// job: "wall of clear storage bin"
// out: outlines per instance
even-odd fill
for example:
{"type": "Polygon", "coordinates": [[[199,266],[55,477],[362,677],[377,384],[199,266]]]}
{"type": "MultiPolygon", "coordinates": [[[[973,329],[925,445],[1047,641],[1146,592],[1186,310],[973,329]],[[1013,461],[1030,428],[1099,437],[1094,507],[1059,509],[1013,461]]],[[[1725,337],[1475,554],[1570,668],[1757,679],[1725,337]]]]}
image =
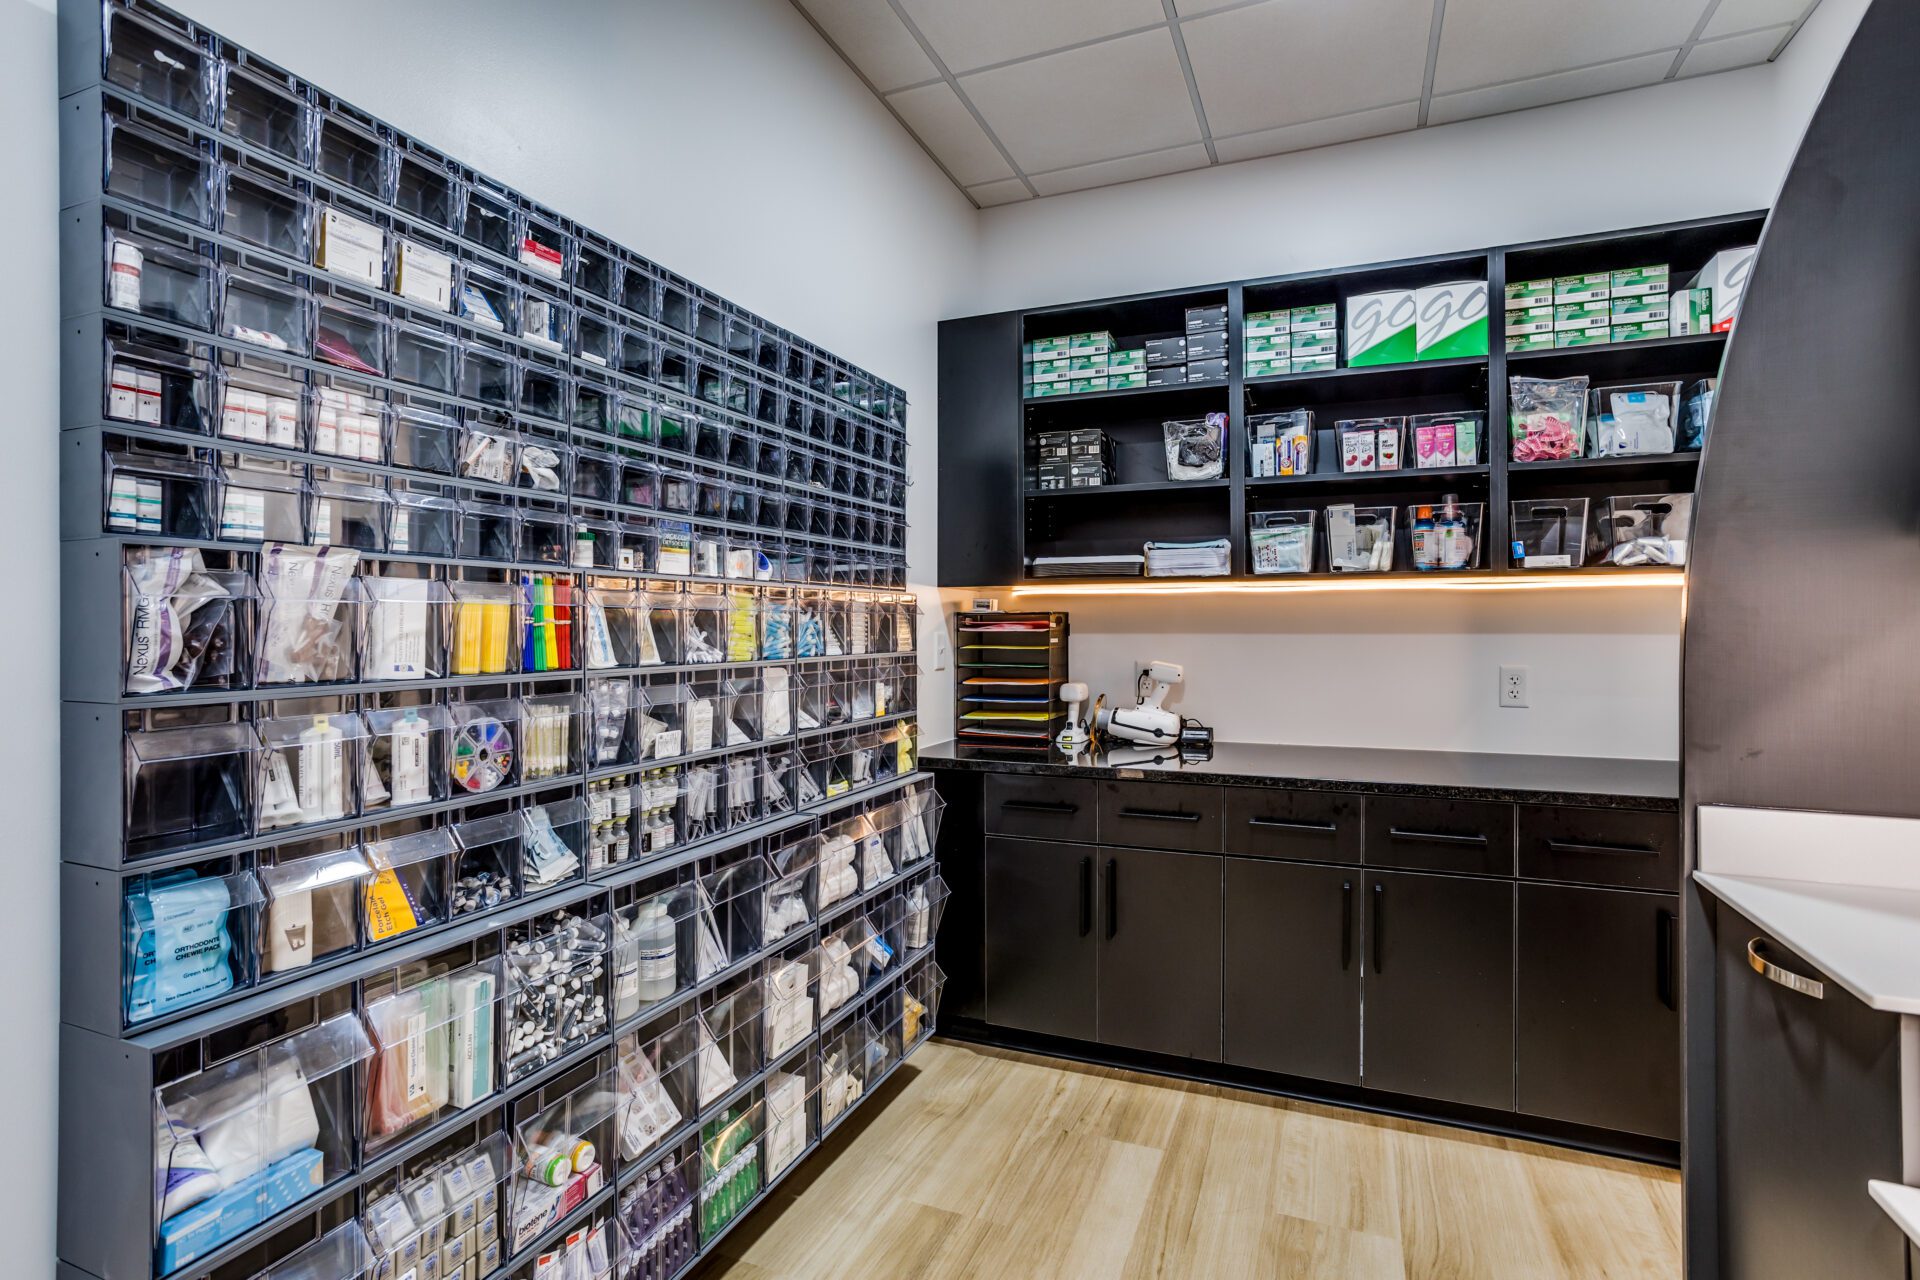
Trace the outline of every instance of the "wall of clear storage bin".
{"type": "Polygon", "coordinates": [[[897,389],[379,121],[167,9],[126,0],[69,0],[61,5],[63,361],[63,1074],[89,1102],[64,1117],[60,1251],[64,1277],[484,1279],[547,1273],[668,1279],[693,1261],[933,1030],[942,979],[931,950],[947,891],[933,856],[941,805],[915,767],[916,605],[905,589],[905,396],[897,389]]]}

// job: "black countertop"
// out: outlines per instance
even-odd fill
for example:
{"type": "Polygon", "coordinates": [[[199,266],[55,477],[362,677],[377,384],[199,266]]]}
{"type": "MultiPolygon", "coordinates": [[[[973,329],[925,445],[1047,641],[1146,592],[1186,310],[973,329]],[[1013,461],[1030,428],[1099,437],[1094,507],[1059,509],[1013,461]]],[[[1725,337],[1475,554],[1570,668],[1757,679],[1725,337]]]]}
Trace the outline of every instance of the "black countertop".
{"type": "Polygon", "coordinates": [[[1677,761],[1542,756],[1216,742],[1210,758],[1182,760],[1174,749],[1140,748],[1067,757],[1049,748],[1045,753],[959,745],[949,741],[922,748],[918,756],[921,768],[1103,778],[1151,778],[1199,783],[1436,796],[1449,799],[1506,801],[1622,808],[1675,810],[1678,806],[1679,766],[1677,761]]]}

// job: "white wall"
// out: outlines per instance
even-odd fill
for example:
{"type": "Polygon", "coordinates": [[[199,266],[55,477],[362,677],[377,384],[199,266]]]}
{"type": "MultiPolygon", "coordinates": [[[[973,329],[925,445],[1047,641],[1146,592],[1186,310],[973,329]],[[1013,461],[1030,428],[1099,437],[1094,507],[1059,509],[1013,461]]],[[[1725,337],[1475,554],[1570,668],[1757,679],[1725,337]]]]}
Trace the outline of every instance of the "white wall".
{"type": "MultiPolygon", "coordinates": [[[[1825,0],[1778,64],[1404,134],[991,209],[982,213],[978,266],[961,311],[968,314],[1449,252],[1760,208],[1771,204],[1815,103],[1867,0],[1825,0]]],[[[1630,592],[1179,597],[1171,608],[1165,599],[1022,597],[1023,606],[1071,611],[1073,676],[1110,695],[1129,696],[1138,664],[1158,657],[1185,664],[1189,678],[1178,705],[1229,740],[1665,758],[1678,757],[1680,593],[1667,588],[1630,592]],[[1530,708],[1500,709],[1495,699],[1499,666],[1529,668],[1530,708]]]]}

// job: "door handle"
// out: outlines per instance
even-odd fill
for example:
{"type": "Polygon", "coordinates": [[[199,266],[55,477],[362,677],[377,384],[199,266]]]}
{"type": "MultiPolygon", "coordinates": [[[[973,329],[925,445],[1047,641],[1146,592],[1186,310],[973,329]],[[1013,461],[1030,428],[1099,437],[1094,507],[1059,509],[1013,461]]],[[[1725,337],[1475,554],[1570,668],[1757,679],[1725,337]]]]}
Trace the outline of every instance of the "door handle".
{"type": "Polygon", "coordinates": [[[1405,841],[1444,844],[1471,845],[1486,845],[1489,839],[1485,834],[1467,835],[1409,830],[1394,827],[1389,829],[1390,839],[1405,841]]]}
{"type": "Polygon", "coordinates": [[[1092,927],[1092,857],[1082,857],[1079,866],[1080,889],[1079,916],[1079,937],[1084,938],[1090,934],[1092,927]]]}
{"type": "Polygon", "coordinates": [[[1077,813],[1078,806],[1070,803],[1008,800],[1001,802],[1002,811],[1013,811],[1052,814],[1057,815],[1071,815],[1077,813]]]}
{"type": "Polygon", "coordinates": [[[1369,942],[1372,952],[1372,962],[1375,975],[1383,973],[1382,952],[1384,889],[1384,884],[1375,882],[1370,900],[1371,916],[1369,924],[1369,942]]]}
{"type": "Polygon", "coordinates": [[[1276,829],[1318,833],[1332,833],[1336,831],[1336,824],[1323,822],[1300,822],[1258,817],[1248,818],[1248,825],[1276,829]]]}
{"type": "Polygon", "coordinates": [[[1343,971],[1347,970],[1351,963],[1352,933],[1352,882],[1350,880],[1342,882],[1341,900],[1341,966],[1343,971]]]}
{"type": "Polygon", "coordinates": [[[1656,917],[1656,985],[1657,995],[1662,1004],[1671,1010],[1677,1009],[1674,987],[1674,971],[1675,915],[1669,911],[1659,910],[1656,917]]]}
{"type": "Polygon", "coordinates": [[[1117,860],[1109,859],[1107,863],[1107,923],[1106,936],[1110,940],[1116,936],[1117,930],[1117,860]]]}
{"type": "Polygon", "coordinates": [[[1122,808],[1119,812],[1120,818],[1165,821],[1194,823],[1200,821],[1202,816],[1198,813],[1122,808]]]}
{"type": "Polygon", "coordinates": [[[1788,989],[1815,999],[1824,999],[1824,983],[1790,971],[1765,958],[1763,954],[1764,946],[1763,940],[1757,937],[1749,940],[1746,950],[1750,966],[1755,972],[1788,989]]]}
{"type": "Polygon", "coordinates": [[[1550,852],[1566,854],[1589,854],[1637,856],[1657,856],[1660,851],[1650,847],[1588,842],[1564,841],[1550,838],[1546,843],[1550,852]]]}

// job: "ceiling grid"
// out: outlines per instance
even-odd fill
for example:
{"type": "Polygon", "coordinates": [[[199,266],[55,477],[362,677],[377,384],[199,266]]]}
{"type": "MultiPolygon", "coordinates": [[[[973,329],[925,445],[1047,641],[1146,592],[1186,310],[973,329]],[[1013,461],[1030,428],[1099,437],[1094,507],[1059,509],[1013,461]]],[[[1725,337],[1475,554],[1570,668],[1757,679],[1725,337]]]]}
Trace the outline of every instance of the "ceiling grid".
{"type": "Polygon", "coordinates": [[[791,0],[976,207],[986,207],[1397,132],[1754,65],[1778,58],[1819,0],[1357,0],[1330,7],[1319,0],[893,0],[791,0]]]}

